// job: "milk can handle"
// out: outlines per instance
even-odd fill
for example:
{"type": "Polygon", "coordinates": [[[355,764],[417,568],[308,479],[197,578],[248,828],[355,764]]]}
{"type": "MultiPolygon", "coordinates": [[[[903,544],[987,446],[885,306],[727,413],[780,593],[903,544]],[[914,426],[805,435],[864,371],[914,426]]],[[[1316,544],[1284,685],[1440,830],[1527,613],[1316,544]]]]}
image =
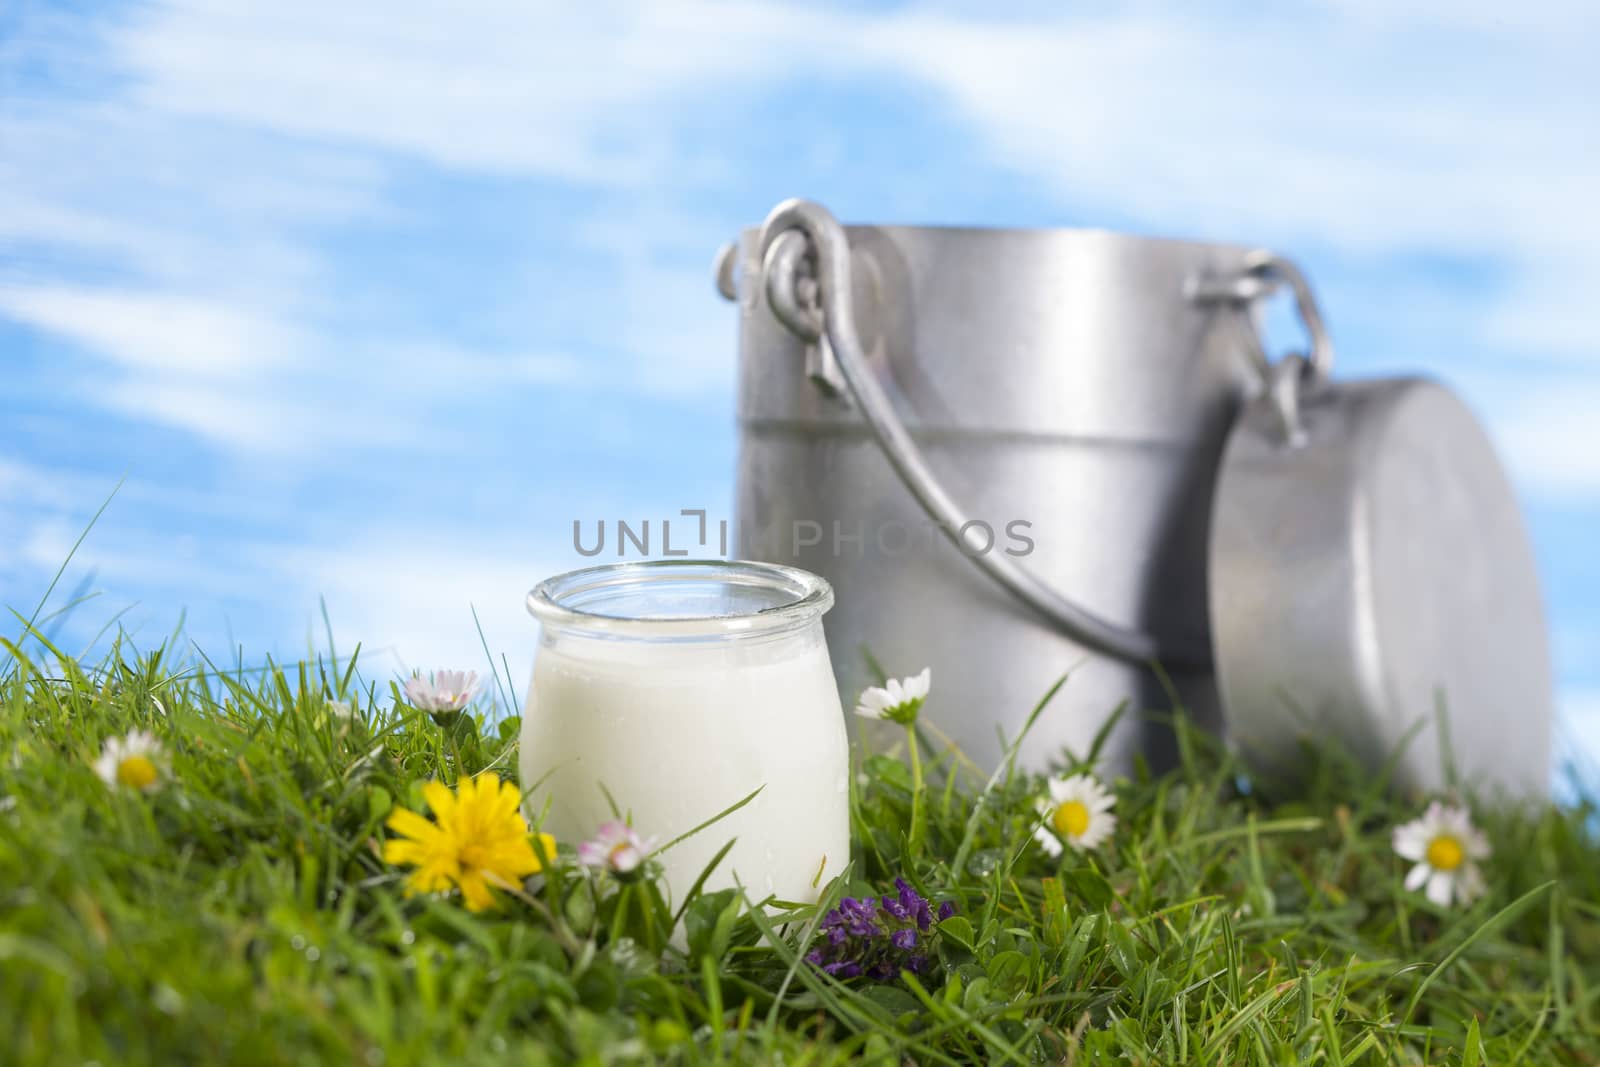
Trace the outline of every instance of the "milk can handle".
{"type": "MultiPolygon", "coordinates": [[[[764,223],[761,242],[766,276],[793,285],[795,256],[809,253],[814,263],[816,291],[810,315],[805,314],[807,301],[786,290],[768,294],[775,313],[796,333],[811,342],[827,341],[825,372],[837,371],[891,464],[923,509],[963,551],[968,530],[975,524],[943,488],[871,370],[853,325],[850,247],[846,233],[825,206],[796,198],[777,205],[764,223]]],[[[1114,624],[1069,600],[1008,557],[987,552],[966,551],[966,555],[992,579],[1081,645],[1132,662],[1158,661],[1177,668],[1206,668],[1211,661],[1206,640],[1180,640],[1114,624]]]]}

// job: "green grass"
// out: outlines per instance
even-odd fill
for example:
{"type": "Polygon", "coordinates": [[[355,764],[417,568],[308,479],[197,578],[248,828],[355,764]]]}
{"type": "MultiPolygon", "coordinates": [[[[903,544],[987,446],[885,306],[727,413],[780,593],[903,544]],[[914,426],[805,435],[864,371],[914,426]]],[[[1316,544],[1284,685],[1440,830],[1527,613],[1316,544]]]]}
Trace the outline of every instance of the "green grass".
{"type": "MultiPolygon", "coordinates": [[[[409,898],[375,847],[392,804],[421,808],[420,783],[453,776],[450,745],[432,721],[363,686],[352,662],[232,671],[121,652],[91,667],[45,651],[0,667],[0,1062],[21,1064],[715,1062],[1375,1064],[1593,1063],[1600,1059],[1600,858],[1592,804],[1530,810],[1475,804],[1493,844],[1488,895],[1469,907],[1443,911],[1401,888],[1405,865],[1389,851],[1389,830],[1421,808],[1332,752],[1316,755],[1295,790],[1274,794],[1178,716],[1182,766],[1114,781],[1121,826],[1110,847],[1053,862],[1028,843],[1039,779],[1019,773],[985,784],[934,741],[921,751],[920,831],[912,838],[913,780],[905,751],[860,757],[852,882],[828,894],[880,892],[899,874],[960,911],[942,925],[936,965],[919,979],[835,982],[800,960],[816,911],[752,912],[729,892],[693,899],[672,948],[673,915],[650,883],[621,886],[560,868],[496,911],[473,915],[453,899],[409,898]],[[154,731],[170,750],[175,781],[151,796],[107,789],[89,766],[105,740],[135,727],[154,731]],[[329,714],[329,699],[354,700],[354,719],[329,714]]],[[[515,774],[513,718],[459,746],[467,769],[515,774]]]]}

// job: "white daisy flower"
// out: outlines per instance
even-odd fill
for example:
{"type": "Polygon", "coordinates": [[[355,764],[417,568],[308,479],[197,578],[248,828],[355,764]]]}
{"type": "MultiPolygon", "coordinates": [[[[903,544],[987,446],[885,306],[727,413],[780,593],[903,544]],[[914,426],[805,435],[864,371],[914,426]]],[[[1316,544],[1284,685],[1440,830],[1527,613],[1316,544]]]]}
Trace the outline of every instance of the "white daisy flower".
{"type": "Polygon", "coordinates": [[[415,708],[433,713],[460,712],[473,698],[479,689],[479,681],[476,672],[468,672],[444,670],[433,672],[427,680],[417,675],[406,681],[404,690],[408,701],[415,708]]]}
{"type": "Polygon", "coordinates": [[[902,724],[913,723],[931,688],[931,668],[925,668],[919,674],[902,679],[890,679],[884,687],[870,687],[863,691],[854,710],[856,714],[865,718],[886,720],[902,724]]]}
{"type": "Polygon", "coordinates": [[[163,748],[153,734],[142,730],[135,730],[122,737],[108,739],[93,766],[97,774],[111,788],[124,787],[151,794],[160,789],[167,775],[163,748]]]}
{"type": "Polygon", "coordinates": [[[1464,905],[1483,893],[1486,887],[1476,861],[1488,858],[1491,850],[1486,836],[1472,825],[1469,812],[1465,808],[1434,801],[1420,818],[1396,827],[1392,839],[1393,850],[1401,857],[1414,863],[1404,882],[1406,890],[1415,891],[1424,887],[1427,898],[1437,906],[1448,907],[1454,901],[1464,905]]]}
{"type": "Polygon", "coordinates": [[[1093,849],[1109,838],[1116,828],[1116,816],[1110,811],[1116,799],[1094,776],[1079,773],[1065,779],[1057,778],[1048,781],[1048,799],[1039,800],[1038,811],[1045,821],[1035,830],[1035,839],[1046,852],[1053,857],[1062,854],[1064,843],[1081,850],[1093,849]]]}
{"type": "Polygon", "coordinates": [[[641,867],[655,839],[644,839],[631,826],[619,821],[608,821],[600,826],[594,839],[580,844],[577,850],[579,864],[596,869],[607,870],[619,876],[629,875],[641,867]]]}

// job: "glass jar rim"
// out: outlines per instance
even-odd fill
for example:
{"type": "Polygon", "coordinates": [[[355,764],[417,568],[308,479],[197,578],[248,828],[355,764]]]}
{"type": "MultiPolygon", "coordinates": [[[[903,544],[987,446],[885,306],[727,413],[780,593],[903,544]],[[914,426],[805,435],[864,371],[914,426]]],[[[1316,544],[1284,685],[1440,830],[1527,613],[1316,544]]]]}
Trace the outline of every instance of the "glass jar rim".
{"type": "Polygon", "coordinates": [[[820,576],[795,567],[754,561],[669,559],[606,564],[562,573],[538,583],[525,598],[528,611],[543,624],[599,636],[726,638],[782,632],[811,623],[829,609],[834,601],[830,584],[820,576]],[[721,611],[663,609],[659,605],[674,593],[705,592],[717,586],[749,602],[741,609],[721,611]]]}

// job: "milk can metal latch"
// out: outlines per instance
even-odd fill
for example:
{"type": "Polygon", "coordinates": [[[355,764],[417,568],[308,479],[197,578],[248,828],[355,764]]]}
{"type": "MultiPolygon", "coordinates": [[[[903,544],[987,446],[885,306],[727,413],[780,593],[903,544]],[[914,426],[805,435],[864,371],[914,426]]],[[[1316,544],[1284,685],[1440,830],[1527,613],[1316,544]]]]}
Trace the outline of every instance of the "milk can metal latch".
{"type": "Polygon", "coordinates": [[[1251,305],[1271,295],[1281,286],[1288,286],[1293,296],[1296,311],[1311,345],[1307,353],[1291,352],[1273,362],[1262,343],[1253,315],[1243,317],[1249,325],[1242,339],[1245,354],[1260,374],[1262,393],[1274,415],[1283,446],[1297,449],[1307,442],[1300,410],[1301,391],[1328,383],[1333,365],[1333,347],[1313,291],[1304,275],[1292,261],[1263,249],[1249,255],[1243,270],[1227,276],[1202,275],[1191,280],[1187,295],[1196,302],[1251,305]]]}

